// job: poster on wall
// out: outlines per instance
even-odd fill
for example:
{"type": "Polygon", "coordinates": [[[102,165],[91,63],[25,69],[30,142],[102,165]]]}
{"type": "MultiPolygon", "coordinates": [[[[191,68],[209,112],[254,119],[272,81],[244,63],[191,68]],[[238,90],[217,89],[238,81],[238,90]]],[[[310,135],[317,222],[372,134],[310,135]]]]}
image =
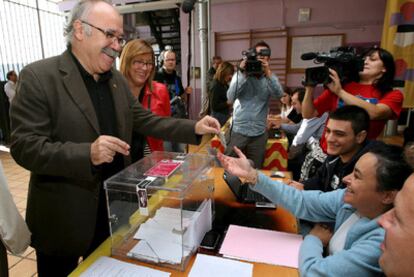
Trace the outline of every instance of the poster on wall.
{"type": "Polygon", "coordinates": [[[288,56],[288,73],[300,73],[304,72],[306,68],[316,66],[312,60],[302,60],[301,55],[305,53],[316,52],[329,52],[332,48],[342,46],[344,45],[345,35],[343,34],[334,34],[330,35],[317,35],[297,36],[293,36],[289,37],[288,56]]]}
{"type": "Polygon", "coordinates": [[[396,87],[404,93],[404,100],[403,107],[408,108],[414,108],[414,1],[402,0],[396,0],[394,1],[387,1],[386,12],[384,22],[381,47],[391,52],[394,56],[396,68],[395,81],[396,87]]]}

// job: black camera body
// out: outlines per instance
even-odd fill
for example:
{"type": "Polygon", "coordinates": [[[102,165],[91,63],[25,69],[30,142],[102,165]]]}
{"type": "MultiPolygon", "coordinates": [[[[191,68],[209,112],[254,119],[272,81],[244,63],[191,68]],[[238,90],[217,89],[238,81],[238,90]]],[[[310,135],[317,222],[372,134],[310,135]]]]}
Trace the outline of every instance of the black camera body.
{"type": "Polygon", "coordinates": [[[313,59],[316,64],[323,63],[325,66],[307,68],[305,72],[305,78],[304,85],[310,85],[314,86],[318,84],[327,84],[331,82],[328,69],[330,68],[336,71],[342,84],[353,81],[359,81],[359,72],[363,70],[364,62],[360,55],[356,54],[356,49],[352,47],[337,47],[331,49],[329,53],[323,52],[319,53],[317,52],[313,52],[302,54],[301,59],[304,60],[309,60],[313,59]]]}
{"type": "Polygon", "coordinates": [[[256,52],[255,48],[251,48],[247,50],[242,52],[242,56],[246,58],[246,62],[245,71],[248,76],[256,75],[260,75],[263,74],[263,70],[261,61],[257,59],[257,56],[268,56],[272,55],[270,49],[266,48],[261,49],[258,53],[256,52]]]}

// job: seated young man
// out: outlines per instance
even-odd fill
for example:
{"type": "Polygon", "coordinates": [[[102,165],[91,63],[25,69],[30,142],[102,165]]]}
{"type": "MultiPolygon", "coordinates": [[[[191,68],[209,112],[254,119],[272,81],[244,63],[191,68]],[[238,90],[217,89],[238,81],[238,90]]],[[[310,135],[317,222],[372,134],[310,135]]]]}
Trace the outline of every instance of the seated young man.
{"type": "Polygon", "coordinates": [[[325,133],[325,138],[327,142],[327,150],[328,156],[324,162],[319,168],[314,176],[309,179],[301,181],[305,190],[318,190],[327,191],[334,190],[338,188],[344,188],[345,184],[342,182],[342,178],[352,172],[355,164],[359,158],[377,143],[377,141],[367,141],[367,133],[369,129],[369,115],[364,109],[359,107],[350,105],[351,106],[344,106],[330,113],[325,133]]]}
{"type": "Polygon", "coordinates": [[[377,261],[381,254],[380,245],[384,238],[384,230],[377,224],[377,218],[393,207],[394,197],[412,171],[409,165],[404,161],[401,148],[396,146],[381,144],[365,153],[357,162],[353,172],[344,178],[344,182],[347,188],[328,192],[299,190],[282,182],[273,180],[253,168],[240,150],[234,149],[240,158],[229,157],[219,153],[218,157],[225,170],[252,183],[251,188],[265,196],[276,204],[285,207],[297,217],[303,219],[316,222],[327,222],[336,224],[333,232],[321,225],[316,225],[304,239],[299,252],[299,269],[302,276],[379,276],[382,272],[377,261]],[[328,248],[328,255],[324,257],[324,247],[328,248]]]}

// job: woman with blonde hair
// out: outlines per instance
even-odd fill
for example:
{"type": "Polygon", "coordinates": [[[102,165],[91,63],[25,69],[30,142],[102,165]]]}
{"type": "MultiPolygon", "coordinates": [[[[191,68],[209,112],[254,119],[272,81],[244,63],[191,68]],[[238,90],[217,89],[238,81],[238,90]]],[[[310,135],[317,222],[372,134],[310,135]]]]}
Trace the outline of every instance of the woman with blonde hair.
{"type": "MultiPolygon", "coordinates": [[[[122,52],[120,59],[120,71],[126,78],[132,94],[135,100],[140,102],[144,108],[149,109],[155,114],[161,116],[170,116],[171,112],[168,92],[167,87],[163,84],[153,81],[155,70],[154,62],[155,58],[154,52],[150,44],[144,40],[140,39],[134,39],[126,44],[122,52]]],[[[140,134],[134,132],[131,145],[131,157],[132,161],[136,161],[143,157],[143,155],[155,151],[163,151],[163,141],[152,137],[143,138],[140,134]]]]}
{"type": "Polygon", "coordinates": [[[231,80],[234,73],[234,67],[231,63],[227,62],[222,62],[219,66],[212,82],[210,88],[210,94],[209,92],[210,99],[210,103],[211,115],[219,121],[221,125],[224,125],[228,119],[230,115],[230,110],[231,104],[227,102],[227,93],[228,85],[231,80]]]}

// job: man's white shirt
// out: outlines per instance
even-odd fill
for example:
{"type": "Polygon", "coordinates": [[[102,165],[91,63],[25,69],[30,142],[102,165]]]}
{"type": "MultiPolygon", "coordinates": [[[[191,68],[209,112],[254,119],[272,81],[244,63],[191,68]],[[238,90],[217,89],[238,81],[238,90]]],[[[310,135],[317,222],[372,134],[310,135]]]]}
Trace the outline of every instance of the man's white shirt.
{"type": "Polygon", "coordinates": [[[12,82],[14,81],[9,80],[4,86],[4,89],[7,96],[9,100],[10,105],[11,104],[16,92],[16,83],[12,82]]]}

